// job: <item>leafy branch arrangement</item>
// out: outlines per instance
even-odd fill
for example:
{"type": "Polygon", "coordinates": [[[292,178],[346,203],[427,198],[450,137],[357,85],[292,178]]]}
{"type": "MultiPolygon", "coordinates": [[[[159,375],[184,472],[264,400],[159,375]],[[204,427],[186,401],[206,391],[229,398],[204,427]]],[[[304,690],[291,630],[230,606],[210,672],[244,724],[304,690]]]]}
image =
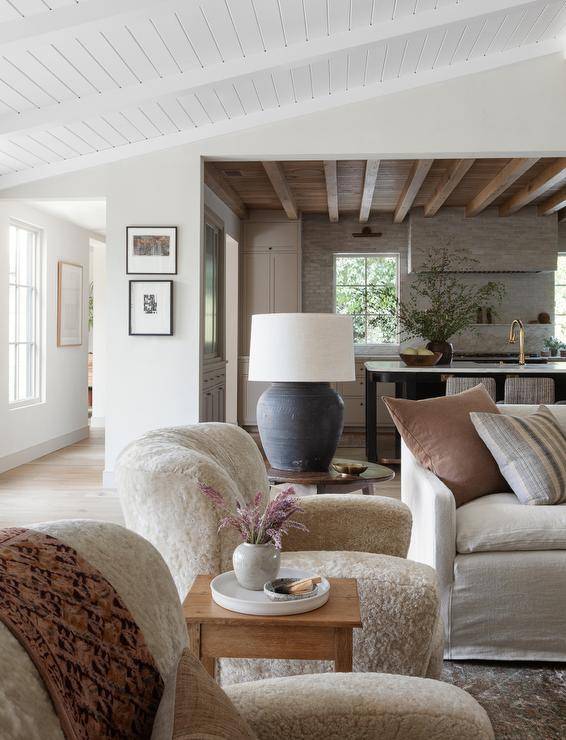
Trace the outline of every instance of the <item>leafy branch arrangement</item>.
{"type": "Polygon", "coordinates": [[[471,285],[456,273],[471,269],[480,261],[473,258],[464,250],[443,247],[426,254],[420,271],[415,276],[409,288],[410,294],[408,299],[397,303],[398,319],[405,339],[420,337],[429,341],[446,342],[454,335],[474,325],[478,308],[488,306],[492,308],[500,304],[505,294],[505,289],[502,283],[490,281],[480,287],[471,285]]]}
{"type": "Polygon", "coordinates": [[[299,500],[295,495],[294,489],[290,487],[279,493],[276,498],[263,507],[263,492],[258,492],[250,503],[242,504],[236,500],[235,510],[230,511],[230,506],[221,494],[213,488],[204,484],[198,484],[201,491],[223,515],[218,527],[218,532],[227,527],[232,527],[240,533],[243,542],[259,545],[272,542],[278,550],[282,547],[282,536],[287,534],[291,528],[309,532],[304,524],[289,519],[294,515],[303,511],[299,505],[299,500]]]}

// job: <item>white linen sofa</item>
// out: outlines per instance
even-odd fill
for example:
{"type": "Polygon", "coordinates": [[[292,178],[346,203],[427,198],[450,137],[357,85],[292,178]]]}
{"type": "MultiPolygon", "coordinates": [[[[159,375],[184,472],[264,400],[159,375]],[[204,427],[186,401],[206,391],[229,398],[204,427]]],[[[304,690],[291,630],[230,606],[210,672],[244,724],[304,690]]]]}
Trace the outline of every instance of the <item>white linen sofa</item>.
{"type": "MultiPolygon", "coordinates": [[[[413,521],[409,558],[432,566],[437,570],[441,592],[442,614],[445,626],[445,659],[543,660],[566,661],[566,505],[548,506],[525,506],[510,492],[493,494],[471,501],[457,509],[451,492],[437,477],[418,463],[407,447],[402,445],[401,499],[412,509],[413,521]]],[[[527,415],[537,410],[538,406],[500,405],[500,411],[514,415],[527,415]]],[[[548,406],[566,433],[566,406],[548,406]]]]}

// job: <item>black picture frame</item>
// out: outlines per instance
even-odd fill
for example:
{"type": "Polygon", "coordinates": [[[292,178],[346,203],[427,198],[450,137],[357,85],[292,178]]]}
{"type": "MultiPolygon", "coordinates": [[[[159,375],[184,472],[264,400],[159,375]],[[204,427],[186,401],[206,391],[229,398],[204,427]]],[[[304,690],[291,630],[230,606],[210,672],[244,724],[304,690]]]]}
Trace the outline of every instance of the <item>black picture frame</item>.
{"type": "Polygon", "coordinates": [[[157,274],[166,275],[178,275],[178,226],[157,226],[131,225],[126,227],[126,240],[125,244],[126,248],[126,275],[153,275],[157,274]],[[130,236],[129,231],[135,229],[149,229],[156,230],[160,229],[167,230],[172,230],[174,234],[175,247],[174,262],[174,271],[169,271],[165,272],[159,271],[150,271],[130,270],[129,241],[130,236]]]}
{"type": "Polygon", "coordinates": [[[128,314],[128,336],[172,336],[174,333],[173,320],[174,280],[145,280],[141,279],[139,280],[129,280],[129,291],[128,314]],[[132,332],[132,288],[134,283],[169,283],[169,298],[170,304],[169,309],[169,331],[156,333],[150,332],[132,332]]]}

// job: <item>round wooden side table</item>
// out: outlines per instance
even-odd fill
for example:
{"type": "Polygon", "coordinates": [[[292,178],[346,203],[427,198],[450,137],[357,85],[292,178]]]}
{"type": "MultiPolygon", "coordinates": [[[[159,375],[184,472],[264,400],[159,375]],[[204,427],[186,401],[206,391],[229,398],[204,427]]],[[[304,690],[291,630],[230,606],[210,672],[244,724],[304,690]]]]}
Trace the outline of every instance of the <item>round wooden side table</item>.
{"type": "MultiPolygon", "coordinates": [[[[278,470],[270,467],[266,460],[267,474],[270,485],[277,485],[286,484],[295,486],[299,495],[308,495],[330,493],[348,493],[361,490],[366,495],[371,495],[375,485],[395,478],[395,472],[389,468],[378,464],[368,463],[368,469],[359,475],[340,474],[332,468],[325,472],[298,472],[278,470]]],[[[339,463],[358,463],[363,462],[358,460],[350,460],[336,457],[332,461],[339,463]]]]}

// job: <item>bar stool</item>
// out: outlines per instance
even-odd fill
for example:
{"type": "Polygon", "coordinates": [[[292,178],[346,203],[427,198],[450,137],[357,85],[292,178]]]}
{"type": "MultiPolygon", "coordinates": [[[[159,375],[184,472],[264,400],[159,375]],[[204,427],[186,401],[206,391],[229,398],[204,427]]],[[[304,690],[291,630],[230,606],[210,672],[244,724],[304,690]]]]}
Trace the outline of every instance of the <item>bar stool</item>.
{"type": "Polygon", "coordinates": [[[490,377],[448,376],[446,383],[446,396],[454,395],[470,389],[479,385],[483,385],[493,400],[496,401],[496,386],[495,379],[490,377]]]}
{"type": "Polygon", "coordinates": [[[545,377],[537,378],[524,378],[511,376],[507,378],[505,382],[504,393],[504,404],[555,404],[555,384],[554,379],[545,377]]]}

